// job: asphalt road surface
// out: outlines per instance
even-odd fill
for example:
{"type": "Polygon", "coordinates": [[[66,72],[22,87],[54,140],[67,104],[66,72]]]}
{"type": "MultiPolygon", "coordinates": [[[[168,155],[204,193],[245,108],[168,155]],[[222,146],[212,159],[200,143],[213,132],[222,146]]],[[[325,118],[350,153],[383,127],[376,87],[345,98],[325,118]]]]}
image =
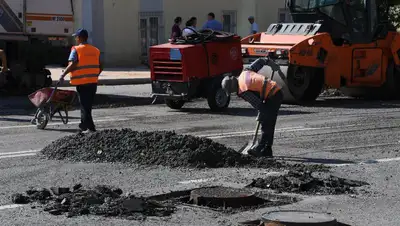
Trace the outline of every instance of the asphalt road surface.
{"type": "MultiPolygon", "coordinates": [[[[51,141],[76,132],[79,116],[79,111],[70,111],[71,121],[68,125],[63,125],[57,117],[44,131],[37,130],[30,122],[33,112],[26,100],[19,98],[2,98],[0,113],[0,225],[237,225],[237,222],[257,219],[270,210],[286,209],[322,211],[331,213],[338,221],[351,225],[400,225],[399,179],[400,143],[399,134],[400,102],[371,102],[341,98],[320,99],[314,107],[303,107],[288,105],[283,105],[280,111],[275,137],[274,156],[291,161],[330,164],[334,175],[365,181],[371,184],[362,189],[366,190],[357,195],[323,196],[306,196],[298,203],[279,207],[265,208],[233,214],[226,214],[198,208],[179,207],[177,212],[170,217],[162,218],[152,217],[142,222],[133,222],[128,220],[90,216],[67,218],[63,216],[53,216],[38,209],[31,209],[29,205],[21,206],[11,206],[10,195],[15,192],[23,192],[30,186],[36,187],[69,186],[76,183],[87,185],[107,184],[120,187],[125,191],[145,195],[151,195],[173,190],[179,190],[207,185],[243,185],[249,183],[252,179],[266,174],[267,170],[251,169],[171,169],[163,167],[154,167],[148,168],[127,166],[116,164],[100,164],[70,163],[44,160],[37,157],[36,153],[51,141]]],[[[250,139],[254,129],[256,112],[244,101],[234,98],[228,112],[219,114],[211,113],[205,101],[198,101],[188,104],[180,111],[171,110],[161,104],[149,105],[150,85],[145,85],[100,87],[99,92],[111,105],[98,107],[93,114],[98,129],[117,128],[131,128],[137,130],[174,130],[179,133],[205,136],[237,149],[250,139]]]]}

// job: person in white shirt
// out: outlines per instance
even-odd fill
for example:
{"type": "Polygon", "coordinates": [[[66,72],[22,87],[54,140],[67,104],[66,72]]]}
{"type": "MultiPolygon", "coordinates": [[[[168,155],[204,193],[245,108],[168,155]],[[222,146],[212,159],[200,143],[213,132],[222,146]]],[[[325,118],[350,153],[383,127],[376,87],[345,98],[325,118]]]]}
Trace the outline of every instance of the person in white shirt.
{"type": "Polygon", "coordinates": [[[186,28],[182,30],[182,36],[185,37],[196,32],[193,31],[196,31],[197,19],[196,17],[193,17],[189,19],[186,23],[186,28]]]}
{"type": "Polygon", "coordinates": [[[255,22],[255,20],[253,16],[249,16],[251,17],[248,17],[248,20],[251,25],[250,34],[254,34],[258,33],[259,29],[258,30],[258,26],[255,22]]]}

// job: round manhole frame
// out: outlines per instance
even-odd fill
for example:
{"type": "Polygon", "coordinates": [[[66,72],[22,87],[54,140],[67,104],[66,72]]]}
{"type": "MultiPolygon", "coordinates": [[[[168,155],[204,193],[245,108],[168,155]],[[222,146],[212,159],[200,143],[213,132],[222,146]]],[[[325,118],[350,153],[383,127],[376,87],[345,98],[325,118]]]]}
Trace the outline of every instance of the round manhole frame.
{"type": "Polygon", "coordinates": [[[237,208],[244,207],[261,205],[269,201],[264,199],[257,196],[255,192],[249,191],[246,189],[241,188],[223,187],[215,186],[217,187],[205,187],[194,189],[190,192],[190,202],[195,205],[201,206],[205,206],[213,208],[237,208]],[[229,193],[225,196],[220,192],[225,190],[229,193]],[[215,195],[212,195],[213,188],[215,191],[215,195]]]}
{"type": "Polygon", "coordinates": [[[313,226],[338,226],[338,222],[334,217],[327,213],[316,212],[310,211],[288,210],[282,210],[278,211],[271,211],[263,215],[261,219],[264,224],[267,225],[270,223],[278,223],[282,224],[286,226],[304,226],[308,225],[313,226]]]}

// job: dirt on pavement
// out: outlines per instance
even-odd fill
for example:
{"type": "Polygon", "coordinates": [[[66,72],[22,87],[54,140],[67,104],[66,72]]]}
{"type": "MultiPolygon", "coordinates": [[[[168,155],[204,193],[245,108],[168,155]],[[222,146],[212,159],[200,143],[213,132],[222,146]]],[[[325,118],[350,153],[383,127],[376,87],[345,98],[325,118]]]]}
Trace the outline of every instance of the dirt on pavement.
{"type": "Polygon", "coordinates": [[[271,176],[264,178],[258,178],[254,180],[248,187],[256,187],[266,189],[271,189],[275,190],[279,192],[285,192],[305,194],[314,194],[327,195],[350,194],[355,194],[356,192],[354,188],[369,184],[365,182],[352,180],[341,178],[331,175],[326,178],[319,178],[312,176],[312,172],[307,172],[289,171],[287,174],[278,176],[271,176]]]}
{"type": "Polygon", "coordinates": [[[99,185],[91,189],[84,189],[80,184],[76,184],[71,191],[69,188],[53,187],[49,189],[44,188],[36,190],[32,188],[26,191],[26,194],[13,194],[12,199],[13,203],[20,204],[34,203],[39,205],[45,211],[55,215],[59,215],[66,214],[67,217],[71,217],[90,214],[95,215],[99,215],[107,217],[123,217],[132,220],[143,220],[148,216],[168,216],[173,213],[175,209],[174,207],[162,205],[154,201],[148,200],[130,195],[122,196],[122,190],[118,188],[112,188],[108,186],[99,185]]]}
{"type": "Polygon", "coordinates": [[[174,167],[194,167],[198,168],[239,167],[276,168],[278,169],[287,168],[298,170],[308,170],[315,171],[326,170],[327,166],[319,165],[288,164],[284,162],[265,158],[257,158],[247,155],[246,156],[222,144],[215,142],[210,139],[197,137],[188,135],[179,135],[172,131],[139,132],[129,129],[116,130],[116,129],[98,131],[91,134],[79,134],[67,136],[55,141],[44,148],[41,152],[44,156],[50,159],[90,162],[119,162],[143,165],[160,165],[174,167]]]}

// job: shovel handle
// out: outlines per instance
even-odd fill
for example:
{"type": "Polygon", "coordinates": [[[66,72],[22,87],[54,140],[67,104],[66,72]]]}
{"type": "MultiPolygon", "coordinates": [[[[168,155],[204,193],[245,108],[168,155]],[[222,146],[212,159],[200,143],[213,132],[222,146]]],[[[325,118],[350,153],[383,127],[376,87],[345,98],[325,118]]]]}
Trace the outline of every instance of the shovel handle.
{"type": "Polygon", "coordinates": [[[255,130],[255,134],[253,138],[253,143],[252,141],[253,145],[256,143],[258,135],[258,133],[260,125],[260,121],[257,121],[256,129],[255,130]]]}

